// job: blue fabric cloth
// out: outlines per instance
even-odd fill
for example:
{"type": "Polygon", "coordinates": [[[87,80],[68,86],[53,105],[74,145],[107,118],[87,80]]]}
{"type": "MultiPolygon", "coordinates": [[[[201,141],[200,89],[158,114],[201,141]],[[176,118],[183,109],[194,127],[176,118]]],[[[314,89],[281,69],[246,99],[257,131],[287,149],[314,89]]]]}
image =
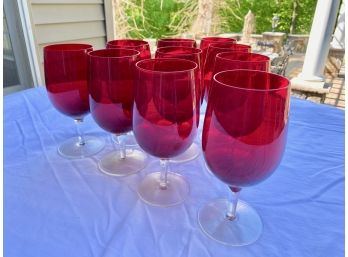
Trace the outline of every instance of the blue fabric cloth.
{"type": "Polygon", "coordinates": [[[81,128],[84,132],[106,138],[106,148],[94,157],[77,160],[62,159],[57,152],[58,144],[76,133],[73,121],[55,110],[49,101],[44,88],[36,88],[4,97],[4,257],[77,257],[152,256],[180,257],[187,256],[199,257],[250,256],[278,256],[339,257],[344,255],[344,111],[328,106],[292,98],[288,142],[282,162],[274,174],[262,183],[242,190],[241,199],[252,205],[262,217],[264,227],[262,237],[254,244],[243,247],[228,247],[210,239],[200,230],[197,220],[197,212],[205,203],[218,198],[228,198],[230,191],[221,182],[206,171],[203,156],[189,163],[172,165],[172,169],[186,177],[190,184],[190,195],[184,204],[168,208],[151,207],[143,203],[137,195],[137,185],[146,174],[159,170],[159,161],[151,157],[148,166],[138,174],[123,178],[110,177],[98,171],[97,160],[113,149],[111,136],[97,126],[89,115],[81,128]]]}

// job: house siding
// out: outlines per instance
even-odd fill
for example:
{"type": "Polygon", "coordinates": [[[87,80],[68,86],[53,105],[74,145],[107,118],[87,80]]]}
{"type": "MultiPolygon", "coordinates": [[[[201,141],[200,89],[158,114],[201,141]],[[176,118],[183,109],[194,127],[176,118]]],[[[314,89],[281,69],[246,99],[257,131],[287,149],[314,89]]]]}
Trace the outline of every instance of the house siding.
{"type": "Polygon", "coordinates": [[[29,4],[32,27],[38,58],[40,65],[40,70],[42,78],[44,77],[43,62],[43,47],[47,45],[61,43],[85,43],[93,45],[94,49],[99,49],[104,48],[107,41],[106,22],[105,13],[104,0],[30,0],[29,4]]]}

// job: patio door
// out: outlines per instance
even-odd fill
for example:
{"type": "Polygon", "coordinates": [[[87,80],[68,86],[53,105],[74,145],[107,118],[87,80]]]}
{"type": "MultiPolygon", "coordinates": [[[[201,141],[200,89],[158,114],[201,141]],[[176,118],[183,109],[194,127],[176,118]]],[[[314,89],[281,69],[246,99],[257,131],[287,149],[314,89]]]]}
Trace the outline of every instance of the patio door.
{"type": "Polygon", "coordinates": [[[3,20],[3,89],[4,95],[28,88],[32,87],[34,86],[32,72],[31,73],[30,63],[21,23],[17,1],[9,0],[5,0],[3,4],[4,11],[3,20]]]}

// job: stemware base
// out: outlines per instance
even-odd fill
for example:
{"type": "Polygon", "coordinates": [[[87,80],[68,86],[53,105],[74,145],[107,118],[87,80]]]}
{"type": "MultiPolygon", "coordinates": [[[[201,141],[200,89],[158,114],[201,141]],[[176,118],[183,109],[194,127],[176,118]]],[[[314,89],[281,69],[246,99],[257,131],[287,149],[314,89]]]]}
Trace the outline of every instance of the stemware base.
{"type": "Polygon", "coordinates": [[[141,170],[146,166],[147,155],[143,152],[135,149],[126,149],[126,158],[121,158],[121,151],[113,151],[105,156],[99,161],[98,165],[100,170],[104,173],[108,175],[115,176],[125,176],[130,175],[136,173],[141,170]]]}
{"type": "Polygon", "coordinates": [[[201,229],[211,238],[221,243],[232,246],[239,246],[248,245],[256,241],[261,235],[263,226],[261,219],[257,212],[250,206],[246,203],[242,201],[238,201],[235,220],[230,220],[226,215],[229,209],[229,201],[225,199],[220,199],[215,201],[214,201],[207,204],[201,208],[198,214],[198,219],[201,229]]]}
{"type": "Polygon", "coordinates": [[[193,143],[185,152],[177,156],[170,159],[170,162],[175,163],[181,163],[190,161],[195,159],[199,156],[200,152],[200,150],[199,146],[195,143],[193,143]]]}
{"type": "Polygon", "coordinates": [[[58,152],[62,157],[70,159],[84,158],[85,157],[91,156],[99,152],[103,149],[105,145],[105,141],[102,139],[97,137],[91,136],[85,136],[84,139],[85,143],[82,145],[80,144],[79,137],[74,137],[67,140],[61,144],[58,148],[58,152]]]}
{"type": "Polygon", "coordinates": [[[189,192],[189,186],[185,179],[181,175],[174,173],[168,171],[167,176],[168,183],[165,189],[161,188],[160,184],[160,180],[161,172],[156,172],[150,174],[146,176],[140,184],[138,189],[138,193],[141,199],[145,202],[151,205],[165,207],[171,206],[179,204],[183,202],[187,196],[189,192]]]}

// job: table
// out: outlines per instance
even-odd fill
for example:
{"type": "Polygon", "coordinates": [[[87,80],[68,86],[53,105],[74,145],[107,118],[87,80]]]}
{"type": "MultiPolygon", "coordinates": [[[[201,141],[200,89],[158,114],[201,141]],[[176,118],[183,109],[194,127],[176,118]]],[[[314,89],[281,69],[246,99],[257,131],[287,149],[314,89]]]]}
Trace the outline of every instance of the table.
{"type": "Polygon", "coordinates": [[[84,132],[105,138],[107,147],[94,157],[76,160],[62,159],[57,152],[57,145],[65,139],[75,135],[74,123],[71,119],[57,112],[49,102],[44,87],[24,91],[4,97],[4,257],[67,257],[164,256],[168,257],[191,256],[195,257],[254,256],[310,256],[343,256],[344,252],[344,111],[328,106],[292,98],[287,149],[280,165],[272,176],[260,184],[242,190],[240,198],[251,204],[259,213],[263,221],[264,229],[261,238],[254,244],[243,247],[230,247],[211,240],[200,230],[197,220],[197,211],[210,200],[228,197],[229,189],[206,171],[202,155],[194,161],[184,164],[173,164],[171,168],[186,177],[191,187],[190,195],[184,204],[168,208],[159,208],[146,205],[139,198],[136,192],[138,183],[147,174],[160,168],[156,158],[151,158],[148,166],[138,174],[122,178],[110,177],[98,171],[97,161],[113,147],[110,135],[98,127],[89,115],[81,128],[84,132]]]}

